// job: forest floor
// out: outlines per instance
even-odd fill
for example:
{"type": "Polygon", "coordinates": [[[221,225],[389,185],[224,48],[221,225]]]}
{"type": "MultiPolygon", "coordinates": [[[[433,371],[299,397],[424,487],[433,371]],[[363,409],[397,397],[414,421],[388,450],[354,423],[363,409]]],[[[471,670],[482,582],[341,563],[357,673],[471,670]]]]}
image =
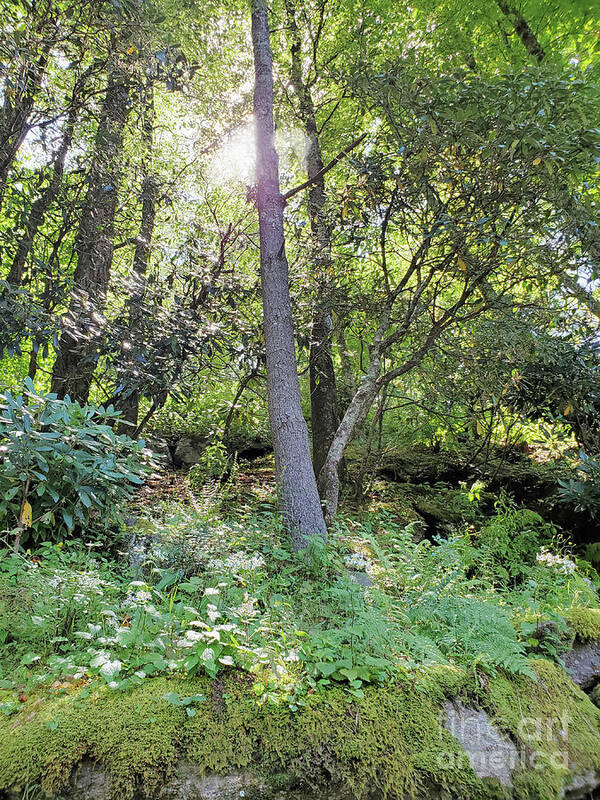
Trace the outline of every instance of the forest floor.
{"type": "MultiPolygon", "coordinates": [[[[410,483],[406,455],[394,461],[395,480],[380,475],[363,491],[360,505],[351,491],[326,543],[317,538],[304,553],[292,553],[278,519],[271,457],[241,464],[220,479],[199,480],[193,473],[164,470],[152,477],[130,505],[126,525],[115,540],[96,538],[49,543],[0,560],[0,728],[13,744],[0,754],[0,788],[13,786],[15,775],[36,774],[47,789],[63,780],[85,751],[106,764],[124,797],[132,797],[138,781],[155,781],[173,761],[175,739],[212,769],[245,763],[235,719],[243,713],[244,736],[259,736],[263,749],[284,747],[273,739],[294,725],[311,726],[330,742],[359,708],[371,720],[364,734],[396,721],[398,713],[413,715],[419,730],[415,753],[439,739],[439,720],[445,697],[486,695],[481,701],[499,710],[501,725],[509,727],[515,685],[519,700],[532,706],[576,703],[585,742],[581,763],[597,763],[597,741],[588,741],[593,705],[569,682],[560,665],[573,643],[600,640],[599,575],[557,527],[504,492],[492,494],[461,478],[460,470],[423,479],[429,467],[423,452],[414,454],[421,483],[410,483]],[[207,725],[222,744],[198,752],[207,725]],[[129,740],[142,743],[135,753],[123,744],[123,726],[133,726],[129,740]],[[39,770],[38,748],[51,768],[39,770]],[[379,709],[391,702],[389,720],[379,709]],[[146,717],[158,722],[148,729],[146,717]]],[[[380,756],[368,738],[358,761],[342,747],[337,755],[355,777],[380,756]]],[[[455,774],[452,781],[466,781],[463,797],[480,796],[472,774],[455,774]]],[[[412,766],[397,761],[399,785],[416,778],[412,766]]],[[[554,773],[558,792],[564,778],[554,773]]]]}
{"type": "MultiPolygon", "coordinates": [[[[165,470],[155,475],[136,496],[126,527],[112,545],[100,540],[47,543],[23,556],[4,558],[0,572],[3,645],[0,677],[7,692],[64,680],[103,680],[116,689],[124,689],[157,674],[216,674],[235,665],[256,675],[256,693],[295,704],[305,693],[334,684],[360,696],[366,684],[384,681],[394,674],[415,674],[436,664],[479,665],[483,669],[530,673],[528,655],[542,655],[558,661],[576,633],[586,636],[585,624],[596,630],[600,577],[555,525],[503,492],[491,493],[461,479],[459,468],[450,475],[443,456],[416,452],[412,467],[404,455],[387,467],[363,491],[359,508],[352,491],[326,544],[318,540],[301,555],[291,552],[277,518],[271,457],[241,464],[221,480],[192,481],[186,472],[165,470]],[[409,483],[410,473],[417,464],[420,483],[409,483]]],[[[6,712],[19,705],[7,699],[6,712]]]]}

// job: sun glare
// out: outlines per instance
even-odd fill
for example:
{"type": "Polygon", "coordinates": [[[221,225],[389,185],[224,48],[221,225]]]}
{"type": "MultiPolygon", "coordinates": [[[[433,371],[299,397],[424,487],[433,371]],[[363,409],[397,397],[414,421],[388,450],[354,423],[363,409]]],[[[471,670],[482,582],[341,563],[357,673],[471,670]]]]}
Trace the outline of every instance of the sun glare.
{"type": "MultiPolygon", "coordinates": [[[[254,126],[252,122],[248,122],[231,133],[220,148],[215,152],[209,166],[209,177],[212,182],[217,184],[240,183],[248,185],[255,183],[256,158],[255,153],[255,137],[254,126]]],[[[285,130],[278,130],[276,134],[276,146],[280,159],[280,170],[282,174],[290,170],[295,170],[298,164],[304,169],[307,147],[307,138],[299,128],[290,128],[285,130]]]]}
{"type": "Polygon", "coordinates": [[[248,123],[230,134],[224,143],[215,153],[210,164],[209,172],[212,182],[222,184],[233,182],[252,184],[255,180],[255,140],[254,127],[252,123],[248,123]]]}

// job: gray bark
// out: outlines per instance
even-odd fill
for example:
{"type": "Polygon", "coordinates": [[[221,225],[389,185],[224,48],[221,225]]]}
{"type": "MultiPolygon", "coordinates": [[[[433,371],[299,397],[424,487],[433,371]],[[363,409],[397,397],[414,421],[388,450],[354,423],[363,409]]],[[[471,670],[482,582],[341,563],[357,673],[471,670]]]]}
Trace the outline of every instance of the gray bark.
{"type": "Polygon", "coordinates": [[[536,36],[529,25],[527,21],[518,9],[503,0],[498,0],[498,5],[501,11],[510,21],[515,32],[530,55],[535,58],[541,63],[545,57],[545,53],[536,36]]]}
{"type": "Polygon", "coordinates": [[[274,448],[280,507],[284,525],[296,549],[305,548],[313,535],[325,535],[325,525],[311,459],[307,427],[302,413],[295,347],[294,327],[290,301],[288,265],[286,256],[283,223],[284,202],[279,185],[278,157],[274,145],[273,97],[273,76],[266,0],[252,0],[252,33],[255,73],[254,105],[257,157],[257,203],[259,220],[261,279],[263,307],[269,416],[274,448]]]}
{"type": "Polygon", "coordinates": [[[114,250],[113,232],[121,170],[121,161],[124,130],[129,108],[129,78],[119,65],[114,65],[110,73],[96,136],[94,156],[88,179],[88,187],[76,238],[77,265],[75,270],[69,311],[61,338],[52,376],[52,391],[63,397],[68,394],[74,399],[85,403],[88,397],[97,357],[97,349],[102,327],[102,314],[104,310],[114,250]]]}
{"type": "Polygon", "coordinates": [[[291,82],[299,101],[298,113],[308,140],[306,160],[307,176],[311,182],[308,191],[308,211],[312,236],[312,257],[316,282],[316,299],[313,317],[309,357],[309,368],[313,467],[317,477],[324,464],[339,421],[336,379],[332,350],[333,323],[330,297],[329,274],[331,266],[331,227],[327,220],[325,179],[323,172],[324,166],[313,100],[309,87],[303,77],[301,40],[296,21],[293,0],[286,0],[285,6],[291,41],[291,82]]]}
{"type": "MultiPolygon", "coordinates": [[[[152,170],[153,132],[154,126],[154,98],[152,78],[149,78],[145,91],[143,118],[143,144],[144,154],[142,166],[143,176],[141,191],[142,205],[140,227],[134,252],[131,294],[128,311],[128,325],[131,337],[137,339],[143,323],[147,276],[156,216],[156,206],[158,186],[156,178],[152,170]]],[[[140,392],[138,386],[132,386],[125,389],[126,394],[116,403],[116,407],[122,411],[122,420],[119,426],[120,431],[131,435],[136,430],[139,410],[139,400],[140,392]]],[[[129,363],[129,380],[133,378],[133,364],[129,363]]]]}

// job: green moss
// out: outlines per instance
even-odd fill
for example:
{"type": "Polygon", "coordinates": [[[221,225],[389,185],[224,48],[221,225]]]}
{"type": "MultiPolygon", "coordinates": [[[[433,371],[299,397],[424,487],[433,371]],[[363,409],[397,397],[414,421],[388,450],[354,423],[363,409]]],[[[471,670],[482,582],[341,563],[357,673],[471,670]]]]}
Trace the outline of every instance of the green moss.
{"type": "Polygon", "coordinates": [[[311,695],[298,713],[291,713],[286,705],[260,704],[253,697],[250,677],[233,671],[218,680],[153,678],[125,694],[102,687],[59,695],[55,693],[28,700],[17,713],[0,719],[0,791],[39,784],[50,795],[65,785],[73,768],[84,756],[95,761],[111,775],[114,799],[131,800],[138,792],[151,797],[174,770],[179,758],[189,759],[205,770],[221,772],[246,766],[280,784],[320,787],[332,781],[347,788],[358,800],[374,790],[388,798],[435,796],[471,800],[506,798],[506,791],[497,782],[478,780],[457,740],[441,725],[443,704],[448,697],[476,698],[492,712],[498,724],[520,742],[524,751],[540,753],[544,786],[551,786],[551,794],[543,794],[535,782],[543,778],[524,769],[515,776],[520,800],[557,798],[566,772],[556,760],[564,747],[581,768],[600,767],[600,713],[557,667],[541,661],[534,664],[540,680],[496,678],[489,683],[454,667],[437,667],[422,674],[414,681],[367,688],[361,700],[337,689],[311,695]],[[196,704],[195,717],[162,699],[169,692],[204,695],[207,701],[196,704]],[[527,717],[542,718],[552,732],[551,741],[538,742],[522,723],[527,717]],[[558,727],[568,723],[568,736],[563,742],[558,727]]]}
{"type": "Polygon", "coordinates": [[[411,683],[368,688],[360,701],[339,690],[310,696],[303,710],[293,715],[285,705],[258,705],[251,692],[251,681],[244,674],[233,672],[213,683],[205,678],[186,680],[151,679],[126,694],[97,687],[85,698],[81,692],[27,700],[18,714],[0,719],[0,791],[37,784],[50,794],[66,783],[74,765],[85,756],[97,762],[111,775],[113,797],[126,800],[140,791],[150,797],[173,770],[179,757],[188,758],[207,770],[223,771],[248,766],[267,776],[286,775],[290,781],[317,786],[333,777],[342,785],[347,785],[358,799],[376,786],[385,797],[405,797],[429,786],[455,788],[465,800],[477,800],[487,795],[483,786],[464,759],[457,741],[440,726],[441,705],[449,689],[454,693],[467,685],[465,673],[446,667],[411,683]],[[167,703],[162,697],[170,691],[183,695],[203,694],[208,700],[198,704],[196,716],[188,717],[182,708],[167,703]]]}
{"type": "Polygon", "coordinates": [[[566,621],[577,637],[581,641],[600,641],[600,609],[596,608],[572,607],[567,610],[564,614],[566,621]]]}
{"type": "Polygon", "coordinates": [[[112,692],[102,686],[83,698],[81,693],[39,698],[26,703],[20,714],[3,720],[0,729],[0,788],[39,783],[44,791],[50,792],[66,783],[72,768],[85,755],[107,767],[113,780],[116,797],[131,797],[138,783],[154,790],[173,763],[181,737],[183,711],[167,704],[161,697],[173,687],[167,679],[155,679],[146,683],[142,689],[127,694],[112,692]]]}
{"type": "Polygon", "coordinates": [[[600,712],[557,665],[541,659],[531,662],[539,678],[537,682],[524,678],[497,677],[490,684],[489,697],[496,724],[505,730],[519,743],[524,762],[514,777],[517,796],[522,800],[552,800],[559,797],[569,769],[575,766],[578,771],[600,770],[600,712]]]}
{"type": "Polygon", "coordinates": [[[590,695],[590,698],[595,705],[600,708],[600,684],[594,688],[590,695]]]}

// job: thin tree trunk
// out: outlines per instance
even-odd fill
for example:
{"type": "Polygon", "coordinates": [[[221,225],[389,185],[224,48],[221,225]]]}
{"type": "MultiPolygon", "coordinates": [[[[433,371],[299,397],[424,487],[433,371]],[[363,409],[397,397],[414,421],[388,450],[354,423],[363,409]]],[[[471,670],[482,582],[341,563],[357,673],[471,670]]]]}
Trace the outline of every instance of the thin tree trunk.
{"type": "Polygon", "coordinates": [[[36,235],[42,223],[49,208],[56,199],[62,182],[66,157],[71,146],[74,130],[80,107],[80,95],[84,87],[89,73],[89,69],[76,83],[73,89],[69,110],[62,138],[58,149],[54,157],[51,181],[47,187],[32,205],[24,234],[18,244],[11,268],[6,280],[16,286],[21,283],[27,258],[31,250],[36,235]]]}
{"type": "Polygon", "coordinates": [[[228,411],[224,422],[222,440],[226,447],[229,447],[229,432],[237,406],[242,397],[244,392],[250,383],[256,376],[259,368],[255,367],[248,372],[240,379],[236,393],[228,411]]]}
{"type": "Polygon", "coordinates": [[[77,264],[74,277],[70,308],[59,344],[59,349],[52,376],[52,391],[63,397],[67,394],[81,402],[87,401],[97,358],[97,350],[102,328],[102,321],[113,258],[113,230],[120,178],[124,129],[129,109],[129,80],[121,66],[115,65],[110,72],[95,143],[95,150],[88,180],[88,187],[80,220],[76,242],[77,264]]]}
{"type": "Polygon", "coordinates": [[[288,27],[291,39],[291,82],[299,101],[299,113],[308,141],[306,160],[307,174],[311,183],[308,190],[308,211],[313,241],[312,252],[316,282],[316,299],[312,325],[309,360],[313,468],[317,477],[324,464],[339,422],[336,378],[332,350],[333,327],[329,279],[331,264],[331,228],[327,220],[325,179],[322,173],[324,166],[312,95],[302,75],[302,59],[301,40],[296,20],[293,0],[285,0],[288,27]]]}
{"type": "MultiPolygon", "coordinates": [[[[141,191],[142,205],[140,227],[134,254],[131,292],[128,314],[128,325],[131,338],[138,341],[143,322],[147,275],[156,216],[157,182],[152,167],[154,116],[154,97],[152,77],[146,83],[143,116],[143,150],[142,169],[143,175],[141,191]]],[[[115,405],[123,412],[119,428],[121,432],[131,434],[136,430],[139,410],[139,400],[140,394],[138,386],[134,385],[127,390],[127,394],[115,405]]],[[[129,379],[133,379],[133,364],[129,363],[129,379]]]]}
{"type": "MultiPolygon", "coordinates": [[[[323,468],[319,476],[320,487],[325,509],[325,518],[328,525],[332,522],[337,512],[340,486],[339,469],[346,448],[357,430],[366,420],[370,409],[380,390],[392,381],[406,374],[421,363],[433,343],[439,336],[451,315],[449,311],[445,312],[444,317],[433,325],[422,346],[404,363],[381,375],[384,354],[395,336],[384,339],[389,323],[393,300],[383,310],[378,327],[369,349],[369,364],[367,370],[342,419],[334,437],[323,468]]],[[[455,303],[454,312],[460,307],[455,303]]]]}
{"type": "Polygon", "coordinates": [[[280,506],[284,525],[296,549],[305,548],[313,534],[325,535],[325,525],[311,459],[307,427],[302,413],[295,347],[294,327],[290,301],[288,265],[286,256],[283,223],[284,202],[279,185],[278,158],[274,144],[272,56],[270,46],[267,5],[266,0],[252,0],[252,32],[255,72],[254,107],[256,130],[257,168],[257,202],[259,221],[261,276],[266,357],[269,416],[274,447],[280,506]]]}
{"type": "Polygon", "coordinates": [[[381,342],[387,323],[387,316],[385,321],[380,325],[379,330],[371,346],[369,366],[340,423],[330,447],[325,463],[319,476],[320,493],[324,502],[326,523],[330,524],[336,516],[338,506],[340,486],[339,469],[346,448],[356,431],[366,420],[370,409],[379,391],[378,381],[382,363],[381,342]]]}
{"type": "Polygon", "coordinates": [[[519,37],[527,52],[541,63],[545,57],[545,53],[536,36],[526,20],[518,9],[503,0],[498,0],[498,6],[503,14],[509,19],[515,32],[519,37]]]}
{"type": "Polygon", "coordinates": [[[15,91],[16,97],[14,103],[9,99],[10,95],[5,89],[4,105],[0,113],[0,205],[3,198],[9,171],[23,141],[29,130],[29,120],[37,93],[39,91],[49,58],[49,54],[56,37],[55,32],[50,39],[46,40],[41,53],[35,61],[26,65],[22,75],[15,77],[15,86],[20,87],[20,91],[15,91]]]}

